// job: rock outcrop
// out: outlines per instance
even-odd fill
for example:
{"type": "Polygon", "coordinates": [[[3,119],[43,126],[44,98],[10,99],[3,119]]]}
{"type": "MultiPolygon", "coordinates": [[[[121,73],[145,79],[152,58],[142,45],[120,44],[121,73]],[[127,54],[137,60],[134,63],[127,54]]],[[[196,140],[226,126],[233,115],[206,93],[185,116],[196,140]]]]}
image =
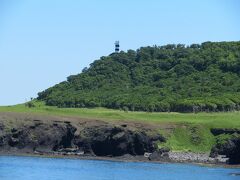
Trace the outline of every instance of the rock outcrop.
{"type": "Polygon", "coordinates": [[[228,135],[229,137],[229,138],[222,142],[217,142],[217,143],[211,150],[210,157],[216,158],[216,157],[220,155],[225,156],[229,159],[228,162],[230,164],[240,164],[240,130],[238,129],[223,129],[220,128],[216,129],[211,129],[211,131],[215,136],[222,135],[228,135]]]}
{"type": "Polygon", "coordinates": [[[168,148],[160,148],[162,149],[157,149],[159,150],[155,151],[149,155],[148,159],[151,161],[170,161],[169,155],[170,149],[168,148]]]}
{"type": "Polygon", "coordinates": [[[216,146],[212,148],[210,156],[212,157],[216,157],[218,155],[224,155],[229,158],[229,164],[240,164],[240,136],[236,137],[234,137],[228,140],[227,141],[227,142],[219,144],[216,144],[216,146]]]}
{"type": "Polygon", "coordinates": [[[75,143],[79,148],[83,148],[83,150],[87,152],[91,152],[98,156],[120,156],[125,154],[138,155],[142,155],[146,152],[154,152],[154,146],[153,142],[149,136],[147,136],[145,132],[140,131],[136,132],[132,131],[127,128],[119,127],[111,125],[101,125],[99,126],[87,127],[80,133],[83,133],[75,138],[75,143]]]}
{"type": "Polygon", "coordinates": [[[18,125],[11,128],[7,129],[4,124],[0,122],[0,151],[5,151],[12,152],[10,151],[34,152],[72,154],[84,154],[82,153],[98,156],[121,156],[126,154],[135,155],[142,155],[146,152],[153,153],[156,149],[155,142],[160,141],[165,141],[165,138],[158,133],[149,135],[144,131],[140,129],[132,129],[127,126],[123,126],[100,122],[92,125],[80,124],[73,124],[67,121],[54,121],[46,122],[39,120],[35,120],[28,123],[18,125]]]}
{"type": "Polygon", "coordinates": [[[223,134],[232,134],[237,133],[235,134],[240,134],[240,129],[228,128],[212,128],[211,131],[211,133],[215,136],[223,134]]]}
{"type": "Polygon", "coordinates": [[[20,126],[16,128],[11,128],[9,132],[7,129],[3,129],[1,134],[0,137],[0,143],[2,147],[1,149],[4,149],[11,150],[12,148],[22,150],[31,150],[36,151],[34,150],[49,151],[56,150],[60,148],[64,148],[72,146],[71,145],[72,140],[74,137],[74,133],[77,129],[75,128],[69,124],[61,123],[51,123],[53,124],[38,122],[34,122],[33,124],[20,126]]]}

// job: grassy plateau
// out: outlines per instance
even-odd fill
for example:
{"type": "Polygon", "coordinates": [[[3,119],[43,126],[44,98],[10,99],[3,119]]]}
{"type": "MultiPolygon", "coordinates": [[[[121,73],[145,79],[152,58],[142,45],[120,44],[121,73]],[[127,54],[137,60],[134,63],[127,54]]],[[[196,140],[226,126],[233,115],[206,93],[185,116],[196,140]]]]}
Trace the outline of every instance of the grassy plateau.
{"type": "Polygon", "coordinates": [[[216,142],[217,138],[222,138],[220,137],[215,137],[211,134],[210,129],[213,128],[240,128],[240,112],[224,112],[202,113],[177,113],[173,112],[167,113],[133,112],[128,111],[128,112],[120,110],[115,110],[103,108],[59,108],[52,106],[46,106],[43,102],[33,101],[34,107],[29,108],[23,104],[11,106],[0,106],[0,112],[11,112],[26,113],[44,115],[49,115],[69,117],[79,117],[84,118],[105,120],[114,122],[115,120],[134,121],[149,123],[157,123],[158,125],[165,124],[169,124],[174,125],[175,128],[170,132],[163,129],[158,130],[167,137],[167,142],[159,145],[160,148],[166,146],[170,148],[174,151],[181,151],[204,152],[209,152],[211,148],[216,142]]]}

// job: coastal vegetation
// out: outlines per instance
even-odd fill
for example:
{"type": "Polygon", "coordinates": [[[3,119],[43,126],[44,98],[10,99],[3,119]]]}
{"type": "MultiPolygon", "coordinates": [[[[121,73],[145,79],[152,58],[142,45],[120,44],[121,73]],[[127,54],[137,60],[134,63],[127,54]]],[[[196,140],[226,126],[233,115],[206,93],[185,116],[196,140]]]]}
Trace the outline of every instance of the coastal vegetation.
{"type": "Polygon", "coordinates": [[[55,106],[49,106],[44,104],[46,103],[39,101],[33,101],[32,103],[34,107],[30,108],[24,104],[22,104],[11,106],[0,106],[0,112],[14,112],[45,115],[51,115],[73,117],[77,117],[93,119],[97,119],[109,121],[115,121],[119,120],[126,121],[135,121],[153,123],[181,123],[198,124],[206,126],[210,128],[240,128],[240,112],[237,111],[233,112],[216,112],[208,113],[204,112],[198,113],[182,113],[172,112],[168,113],[164,112],[135,112],[102,108],[59,108],[55,106]]]}
{"type": "Polygon", "coordinates": [[[173,151],[209,152],[215,143],[224,142],[231,136],[224,136],[221,134],[215,137],[211,132],[211,128],[217,128],[240,129],[240,112],[216,112],[208,113],[204,112],[198,113],[180,113],[172,112],[168,113],[164,112],[135,112],[102,108],[62,108],[51,106],[47,106],[44,102],[38,101],[32,101],[33,106],[30,107],[23,104],[12,106],[4,106],[0,107],[0,113],[20,113],[28,115],[31,114],[39,115],[43,118],[53,116],[69,118],[84,118],[90,121],[95,120],[103,120],[107,122],[115,123],[122,122],[130,123],[132,122],[144,124],[144,123],[151,124],[157,127],[158,132],[166,137],[166,142],[159,142],[158,146],[161,148],[165,147],[169,148],[173,151]]]}
{"type": "MultiPolygon", "coordinates": [[[[99,156],[118,156],[126,154],[137,155],[142,155],[146,152],[153,152],[152,158],[160,158],[158,153],[173,152],[188,152],[209,154],[214,158],[220,155],[227,155],[233,164],[240,162],[239,151],[240,143],[239,139],[240,127],[240,42],[221,42],[217,43],[205,42],[200,45],[194,44],[187,46],[180,44],[176,45],[172,44],[164,46],[143,47],[136,51],[130,50],[126,52],[114,53],[93,62],[89,68],[84,68],[81,74],[69,76],[66,81],[62,82],[39,93],[37,98],[23,104],[0,107],[0,128],[5,131],[0,138],[0,144],[6,148],[10,146],[21,148],[30,146],[34,152],[38,146],[41,150],[43,142],[48,152],[65,153],[77,147],[85,152],[99,156]],[[55,136],[56,131],[59,136],[55,136]]],[[[79,149],[75,149],[78,154],[79,149]]]]}
{"type": "Polygon", "coordinates": [[[44,91],[39,93],[38,100],[45,101],[47,105],[61,107],[81,108],[104,107],[114,109],[121,109],[127,111],[168,112],[212,112],[240,110],[240,41],[235,42],[208,42],[186,46],[182,44],[170,44],[163,46],[143,47],[135,51],[130,49],[126,52],[115,53],[102,57],[91,64],[89,68],[84,68],[81,74],[69,76],[66,81],[60,83],[44,91]]]}

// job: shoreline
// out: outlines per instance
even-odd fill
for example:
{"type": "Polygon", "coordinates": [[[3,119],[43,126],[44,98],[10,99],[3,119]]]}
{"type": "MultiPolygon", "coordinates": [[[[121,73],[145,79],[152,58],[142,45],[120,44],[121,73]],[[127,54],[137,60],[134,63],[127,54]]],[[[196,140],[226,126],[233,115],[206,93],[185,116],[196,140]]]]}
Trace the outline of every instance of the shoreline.
{"type": "MultiPolygon", "coordinates": [[[[132,162],[147,163],[168,164],[172,164],[170,163],[179,164],[185,164],[201,166],[214,167],[235,168],[240,168],[240,164],[233,165],[231,164],[215,162],[205,162],[195,161],[185,160],[186,161],[179,160],[181,161],[169,159],[167,161],[166,159],[162,160],[151,160],[148,158],[142,155],[134,156],[128,154],[121,156],[112,157],[104,156],[96,156],[88,154],[84,155],[68,155],[52,153],[40,153],[20,152],[0,152],[0,157],[6,156],[29,157],[48,158],[65,159],[86,160],[108,161],[119,162],[132,162]]],[[[180,153],[186,154],[186,152],[182,152],[180,153]]]]}
{"type": "MultiPolygon", "coordinates": [[[[63,158],[75,158],[80,159],[103,160],[131,162],[145,162],[168,163],[188,163],[202,165],[213,165],[235,167],[231,164],[239,163],[238,159],[235,161],[234,157],[238,158],[238,141],[232,143],[236,144],[233,155],[229,156],[228,151],[232,152],[231,148],[221,153],[216,152],[210,156],[209,151],[203,151],[204,153],[194,153],[190,151],[172,151],[167,147],[159,147],[158,144],[167,142],[167,135],[159,131],[166,128],[171,134],[175,127],[172,125],[160,125],[153,126],[152,124],[131,122],[108,122],[96,120],[77,119],[54,117],[21,116],[20,114],[0,114],[0,155],[12,155],[63,158]]],[[[190,140],[197,140],[201,137],[197,134],[192,132],[193,134],[189,136],[190,140]]],[[[225,134],[226,129],[220,129],[221,133],[225,134]]],[[[186,130],[184,125],[180,131],[186,130]]],[[[192,131],[196,129],[194,127],[192,131]]]]}

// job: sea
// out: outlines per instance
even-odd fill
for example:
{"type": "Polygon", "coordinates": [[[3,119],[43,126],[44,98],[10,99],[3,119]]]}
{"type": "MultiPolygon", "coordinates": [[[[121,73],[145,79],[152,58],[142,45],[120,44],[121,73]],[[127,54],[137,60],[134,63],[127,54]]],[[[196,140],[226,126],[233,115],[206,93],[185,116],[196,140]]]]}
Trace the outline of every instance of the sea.
{"type": "Polygon", "coordinates": [[[0,180],[226,180],[224,179],[240,180],[240,168],[228,168],[212,166],[203,166],[190,164],[172,163],[159,163],[137,162],[120,162],[116,161],[94,160],[69,159],[67,158],[49,158],[35,157],[13,156],[0,156],[0,180]]]}

